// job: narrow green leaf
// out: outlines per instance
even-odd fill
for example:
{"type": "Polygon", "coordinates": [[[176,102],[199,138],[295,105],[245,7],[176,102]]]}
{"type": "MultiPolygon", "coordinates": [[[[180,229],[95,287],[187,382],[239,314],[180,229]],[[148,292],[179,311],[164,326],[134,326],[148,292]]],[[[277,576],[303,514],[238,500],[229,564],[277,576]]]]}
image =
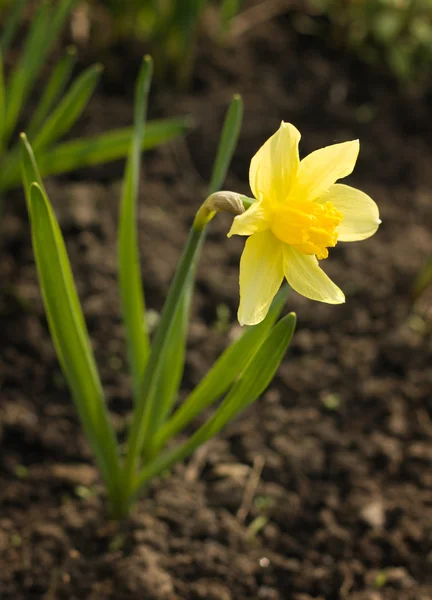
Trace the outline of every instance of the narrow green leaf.
{"type": "Polygon", "coordinates": [[[28,34],[22,56],[18,64],[12,74],[11,80],[8,84],[7,89],[6,119],[4,133],[7,142],[17,122],[22,107],[28,95],[42,65],[45,57],[46,40],[47,30],[49,29],[50,11],[50,7],[47,2],[43,2],[40,7],[28,34]]]}
{"type": "Polygon", "coordinates": [[[103,394],[86,327],[62,235],[42,183],[37,165],[30,145],[24,135],[21,135],[21,152],[23,179],[31,225],[33,245],[41,288],[50,329],[59,360],[68,383],[87,436],[110,492],[110,496],[114,500],[119,493],[118,484],[120,477],[117,443],[103,398],[103,394]]]}
{"type": "MultiPolygon", "coordinates": [[[[133,133],[133,127],[128,127],[114,130],[91,138],[83,138],[60,144],[48,152],[44,152],[40,158],[41,171],[44,175],[68,172],[78,168],[97,165],[122,158],[127,155],[133,133]]],[[[189,131],[191,126],[191,120],[187,117],[181,117],[172,119],[156,120],[147,123],[142,146],[143,150],[149,150],[189,131]]]]}
{"type": "Polygon", "coordinates": [[[47,52],[52,44],[56,41],[63,26],[77,0],[61,0],[56,3],[53,16],[52,16],[49,29],[46,33],[47,39],[47,52]]]}
{"type": "Polygon", "coordinates": [[[220,25],[222,36],[229,30],[232,19],[239,13],[241,1],[239,0],[223,0],[220,9],[220,25]]]}
{"type": "Polygon", "coordinates": [[[174,323],[169,336],[162,362],[161,372],[156,385],[155,395],[157,399],[158,408],[154,417],[154,432],[156,433],[171,411],[177,396],[184,370],[188,326],[189,324],[190,310],[193,288],[194,273],[190,272],[188,284],[174,318],[174,323]]]}
{"type": "Polygon", "coordinates": [[[47,197],[38,185],[33,183],[30,190],[31,217],[32,221],[36,258],[38,262],[38,270],[49,322],[54,340],[70,385],[76,392],[77,399],[88,398],[85,407],[94,418],[96,414],[96,406],[102,394],[102,390],[87,333],[84,326],[84,320],[62,236],[47,197]]]}
{"type": "Polygon", "coordinates": [[[262,394],[271,382],[290,343],[296,326],[296,317],[295,313],[290,313],[278,322],[246,366],[241,376],[235,383],[219,408],[211,419],[210,431],[212,436],[223,427],[223,426],[251,404],[262,394]]]}
{"type": "MultiPolygon", "coordinates": [[[[165,355],[168,349],[168,344],[178,311],[184,301],[186,290],[191,289],[193,282],[192,276],[204,238],[205,229],[197,229],[192,226],[187,243],[178,266],[162,311],[161,318],[142,380],[140,394],[136,404],[131,427],[128,438],[128,448],[125,465],[124,482],[127,494],[134,479],[139,458],[142,451],[145,455],[151,451],[153,437],[160,422],[161,408],[158,404],[156,393],[165,362],[165,355]]],[[[216,161],[216,174],[212,178],[212,185],[221,185],[222,181],[221,177],[225,175],[237,138],[236,129],[241,119],[241,100],[238,96],[233,101],[224,124],[221,142],[216,161]],[[231,138],[227,131],[227,122],[231,122],[231,138]],[[228,155],[222,160],[221,155],[223,148],[228,155]]]]}
{"type": "Polygon", "coordinates": [[[44,88],[42,96],[27,128],[27,134],[29,138],[33,138],[52,108],[58,101],[62,95],[69,80],[74,66],[76,62],[76,50],[74,46],[67,49],[66,53],[54,68],[48,81],[44,88]]]}
{"type": "MultiPolygon", "coordinates": [[[[94,166],[125,157],[128,153],[133,132],[133,127],[117,129],[91,138],[82,138],[61,143],[54,147],[36,154],[40,171],[44,177],[76,170],[80,168],[94,166]]],[[[143,150],[149,150],[189,131],[191,127],[191,119],[187,117],[151,121],[147,123],[143,144],[143,150]]],[[[0,173],[0,190],[10,189],[20,184],[19,153],[8,159],[8,169],[0,173]]]]}
{"type": "Polygon", "coordinates": [[[295,329],[296,318],[293,312],[280,320],[269,334],[251,360],[220,406],[209,420],[201,427],[184,443],[160,455],[139,473],[132,492],[135,496],[142,487],[146,485],[152,477],[171,467],[175,463],[182,460],[220,431],[223,427],[257,399],[265,390],[273,378],[288,347],[295,329]]]}
{"type": "MultiPolygon", "coordinates": [[[[174,355],[181,358],[181,349],[186,343],[187,326],[176,332],[174,332],[174,324],[182,312],[188,314],[187,299],[186,294],[192,295],[197,253],[189,267],[186,280],[171,310],[167,308],[169,300],[167,300],[156,337],[154,346],[158,349],[157,367],[153,368],[152,377],[146,393],[144,402],[143,424],[141,443],[144,454],[151,452],[153,437],[171,408],[174,397],[166,398],[161,403],[157,392],[163,377],[168,376],[170,369],[168,358],[171,352],[169,344],[174,342],[176,349],[174,355]],[[160,327],[167,327],[160,348],[156,346],[160,327]]],[[[228,110],[225,118],[208,193],[210,194],[221,186],[237,143],[238,136],[242,118],[242,101],[239,96],[235,96],[228,110]]],[[[176,363],[179,377],[180,366],[176,363]]]]}
{"type": "Polygon", "coordinates": [[[92,94],[99,79],[102,69],[101,65],[94,65],[82,73],[73,84],[71,88],[59,104],[57,108],[52,112],[35,138],[33,144],[35,152],[41,152],[42,149],[52,144],[69,131],[84,109],[88,102],[92,94]]]}
{"type": "MultiPolygon", "coordinates": [[[[194,284],[194,276],[195,267],[192,267],[180,301],[173,318],[174,324],[171,330],[164,350],[161,354],[159,360],[161,364],[158,378],[153,388],[154,398],[148,398],[148,403],[154,405],[150,431],[144,435],[144,452],[151,454],[153,450],[153,443],[152,438],[157,432],[172,408],[184,369],[184,358],[188,328],[189,310],[194,284]]],[[[209,195],[221,187],[231,160],[237,142],[242,119],[242,101],[239,96],[235,96],[228,110],[225,118],[208,192],[209,195]]]]}
{"type": "Polygon", "coordinates": [[[132,423],[128,438],[128,448],[125,465],[124,480],[127,494],[134,479],[138,459],[145,442],[148,449],[154,431],[154,425],[158,420],[156,398],[155,394],[162,371],[164,363],[163,359],[174,324],[177,311],[180,307],[185,290],[190,283],[190,271],[195,268],[196,260],[202,244],[204,235],[203,231],[192,228],[173,280],[163,308],[159,325],[155,335],[150,355],[142,379],[140,393],[135,404],[132,423]]]}
{"type": "Polygon", "coordinates": [[[425,265],[421,268],[416,277],[412,291],[412,298],[415,302],[432,284],[432,257],[426,261],[425,265]]]}
{"type": "Polygon", "coordinates": [[[208,196],[220,190],[226,177],[226,174],[232,159],[237,143],[241,127],[243,115],[243,102],[241,96],[236,94],[232,101],[225,119],[219,144],[217,155],[215,160],[210,185],[209,184],[208,196]]]}
{"type": "Polygon", "coordinates": [[[131,370],[134,396],[135,400],[139,392],[142,377],[150,350],[150,345],[145,316],[145,305],[141,274],[138,244],[137,225],[137,208],[141,152],[145,129],[148,96],[150,87],[153,66],[150,57],[145,57],[142,66],[138,79],[135,96],[135,106],[134,129],[129,156],[126,168],[123,186],[123,194],[121,203],[118,247],[119,255],[119,283],[123,317],[125,325],[129,363],[131,370]]]}
{"type": "Polygon", "coordinates": [[[287,298],[290,288],[286,286],[279,291],[265,319],[259,325],[247,328],[242,335],[225,350],[207,374],[178,409],[170,420],[156,433],[153,445],[156,453],[164,444],[181,430],[205,409],[210,406],[223,395],[241,374],[246,365],[257,350],[278,318],[287,298]]]}
{"type": "Polygon", "coordinates": [[[30,193],[31,187],[34,182],[38,183],[38,184],[46,195],[46,192],[32,148],[26,136],[23,132],[20,136],[20,151],[21,169],[23,184],[28,206],[30,205],[30,193]]]}
{"type": "Polygon", "coordinates": [[[3,135],[5,123],[5,108],[6,104],[5,91],[4,71],[3,62],[3,57],[2,52],[0,47],[0,156],[3,148],[3,135]]]}
{"type": "MultiPolygon", "coordinates": [[[[168,25],[168,30],[158,39],[161,46],[168,46],[171,51],[171,57],[176,67],[176,76],[177,82],[180,86],[184,86],[190,78],[195,51],[195,39],[201,13],[208,0],[182,0],[182,2],[177,2],[173,7],[171,21],[168,25]]],[[[163,54],[167,54],[166,47],[163,54]]]]}
{"type": "Polygon", "coordinates": [[[27,0],[13,0],[12,5],[11,11],[6,17],[6,23],[3,30],[0,40],[0,48],[4,53],[9,47],[20,23],[23,15],[24,10],[27,0]]]}
{"type": "Polygon", "coordinates": [[[18,120],[21,110],[29,95],[38,76],[50,49],[73,6],[75,0],[61,0],[52,11],[51,2],[45,0],[41,4],[25,42],[23,53],[8,85],[6,112],[6,121],[4,134],[7,141],[12,133],[18,120]]]}
{"type": "Polygon", "coordinates": [[[33,183],[30,190],[30,215],[33,245],[40,283],[50,330],[60,363],[77,407],[83,426],[100,468],[111,494],[116,494],[119,480],[119,465],[117,444],[105,403],[102,389],[82,313],[63,239],[48,198],[37,183],[33,183]]]}

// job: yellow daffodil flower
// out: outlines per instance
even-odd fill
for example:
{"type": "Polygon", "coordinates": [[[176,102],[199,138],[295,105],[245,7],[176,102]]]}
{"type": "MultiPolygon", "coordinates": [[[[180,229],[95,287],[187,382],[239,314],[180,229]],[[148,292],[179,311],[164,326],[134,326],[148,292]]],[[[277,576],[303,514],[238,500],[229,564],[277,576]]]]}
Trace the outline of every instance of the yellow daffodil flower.
{"type": "Polygon", "coordinates": [[[350,186],[334,183],[339,179],[347,176],[353,171],[359,151],[359,140],[336,144],[314,151],[300,162],[298,150],[301,133],[291,124],[282,122],[280,128],[259,150],[251,161],[249,177],[251,189],[256,200],[246,212],[235,217],[228,236],[236,234],[248,236],[240,263],[240,302],[238,317],[240,324],[255,325],[265,318],[272,300],[285,277],[294,290],[308,298],[332,304],[344,303],[346,297],[319,266],[318,261],[328,257],[328,247],[334,247],[338,241],[348,242],[366,239],[375,233],[380,223],[378,207],[368,195],[350,186]]]}

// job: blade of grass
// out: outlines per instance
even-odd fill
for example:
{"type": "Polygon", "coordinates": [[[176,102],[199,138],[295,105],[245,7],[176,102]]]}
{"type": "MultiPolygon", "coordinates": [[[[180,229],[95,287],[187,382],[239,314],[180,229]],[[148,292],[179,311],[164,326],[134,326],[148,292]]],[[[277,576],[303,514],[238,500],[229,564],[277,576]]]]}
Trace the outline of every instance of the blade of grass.
{"type": "Polygon", "coordinates": [[[152,455],[156,455],[166,442],[179,432],[197,416],[222,396],[239,376],[253,355],[266,337],[276,321],[285,303],[290,288],[285,285],[274,300],[267,316],[259,325],[247,328],[242,335],[225,350],[206,375],[174,414],[172,418],[159,429],[154,438],[152,455]]]}
{"type": "Polygon", "coordinates": [[[137,205],[139,189],[139,182],[140,164],[142,144],[144,136],[148,97],[152,74],[152,62],[150,57],[145,57],[139,75],[135,95],[135,103],[134,130],[124,178],[120,215],[118,250],[119,272],[119,283],[123,317],[125,326],[128,356],[131,371],[134,396],[135,402],[138,395],[143,374],[150,350],[150,345],[145,316],[145,305],[141,274],[138,245],[137,224],[137,205]]]}
{"type": "MultiPolygon", "coordinates": [[[[122,158],[127,155],[132,137],[133,129],[132,127],[118,129],[93,137],[74,140],[61,143],[54,147],[36,154],[41,174],[45,177],[51,175],[74,171],[80,168],[93,166],[122,158]]],[[[142,149],[149,150],[178,136],[186,133],[191,128],[191,120],[187,116],[177,118],[151,121],[147,124],[142,149]]],[[[0,190],[6,190],[20,185],[19,153],[15,152],[9,155],[8,164],[8,170],[0,173],[0,190]]]]}
{"type": "Polygon", "coordinates": [[[53,107],[58,101],[62,95],[69,80],[76,61],[76,48],[72,46],[67,49],[65,54],[57,64],[53,70],[49,80],[44,88],[42,96],[27,128],[27,135],[30,139],[34,137],[36,132],[40,127],[53,107]]]}
{"type": "Polygon", "coordinates": [[[274,327],[250,361],[240,377],[234,385],[220,406],[209,420],[201,427],[184,443],[166,452],[158,457],[147,466],[143,468],[135,480],[132,493],[135,497],[144,486],[154,477],[188,456],[196,449],[216,434],[228,423],[236,417],[262,394],[272,380],[289,345],[295,328],[296,320],[295,313],[291,313],[285,317],[274,327]]]}
{"type": "Polygon", "coordinates": [[[101,65],[94,65],[83,72],[73,84],[69,91],[48,118],[34,140],[33,145],[36,153],[55,142],[62,136],[67,133],[81,114],[88,102],[94,90],[102,71],[101,65]]]}

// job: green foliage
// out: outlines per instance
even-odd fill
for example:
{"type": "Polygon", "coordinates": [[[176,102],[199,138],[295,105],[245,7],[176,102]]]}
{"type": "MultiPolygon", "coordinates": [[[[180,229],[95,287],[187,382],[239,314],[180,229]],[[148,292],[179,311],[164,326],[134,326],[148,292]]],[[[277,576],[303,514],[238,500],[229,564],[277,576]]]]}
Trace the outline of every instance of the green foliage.
{"type": "Polygon", "coordinates": [[[385,63],[401,81],[414,81],[423,79],[431,72],[432,62],[432,0],[314,0],[313,5],[320,11],[328,16],[334,38],[353,49],[362,60],[373,63],[385,63]]]}
{"type": "Polygon", "coordinates": [[[415,301],[426,292],[426,290],[430,289],[432,285],[432,257],[430,257],[423,266],[418,273],[413,285],[412,294],[413,301],[415,301]]]}
{"type": "MultiPolygon", "coordinates": [[[[290,342],[295,326],[295,317],[292,313],[276,323],[283,306],[287,290],[281,291],[264,321],[258,326],[245,329],[240,337],[227,349],[202,381],[182,405],[175,409],[184,364],[189,309],[194,283],[195,269],[205,234],[205,227],[193,226],[173,280],[153,340],[149,339],[143,288],[140,274],[136,219],[141,148],[146,129],[145,117],[152,67],[151,60],[146,57],[138,79],[135,100],[135,122],[124,179],[119,228],[119,283],[134,402],[132,418],[123,454],[114,432],[99,377],[62,235],[45,190],[31,146],[23,134],[21,141],[21,166],[30,219],[34,252],[48,323],[59,360],[89,442],[106,485],[113,517],[119,518],[126,515],[142,490],[156,476],[187,456],[216,433],[261,395],[272,379],[290,342]],[[200,414],[221,398],[220,404],[187,441],[167,448],[167,444],[200,414]]],[[[211,192],[220,189],[236,145],[242,117],[242,100],[237,96],[233,101],[226,117],[216,158],[210,188],[211,192]]]]}
{"type": "MultiPolygon", "coordinates": [[[[83,138],[62,143],[61,138],[68,134],[86,107],[98,82],[102,70],[99,64],[88,68],[68,86],[75,63],[76,53],[74,48],[67,48],[65,54],[54,67],[44,86],[37,84],[45,63],[76,0],[47,0],[41,3],[29,26],[23,44],[22,52],[12,70],[5,76],[3,65],[5,54],[16,37],[27,5],[26,0],[16,0],[6,6],[6,13],[1,15],[3,28],[0,34],[0,197],[7,190],[20,184],[20,163],[19,142],[16,138],[17,126],[22,126],[26,131],[35,153],[42,176],[69,171],[123,157],[127,154],[132,134],[132,128],[115,129],[108,133],[90,138],[83,138]],[[29,111],[28,105],[35,95],[39,98],[36,108],[25,125],[22,124],[29,111]]],[[[176,119],[149,123],[146,136],[141,139],[142,148],[150,148],[184,132],[189,128],[188,119],[176,119]]]]}
{"type": "Polygon", "coordinates": [[[163,78],[173,78],[178,85],[183,86],[187,84],[190,78],[194,60],[196,38],[199,32],[199,26],[205,10],[212,13],[212,20],[216,25],[214,34],[220,38],[229,28],[231,20],[239,11],[241,0],[127,0],[109,0],[103,4],[110,10],[114,20],[114,25],[119,36],[126,38],[135,37],[149,43],[158,69],[157,74],[163,78]]]}

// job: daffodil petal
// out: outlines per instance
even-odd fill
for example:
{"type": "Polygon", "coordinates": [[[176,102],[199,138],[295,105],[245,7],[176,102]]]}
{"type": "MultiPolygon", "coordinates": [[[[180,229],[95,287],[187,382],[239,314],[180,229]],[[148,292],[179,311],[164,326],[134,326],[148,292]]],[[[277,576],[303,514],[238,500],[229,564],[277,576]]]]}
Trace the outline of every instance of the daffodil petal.
{"type": "Polygon", "coordinates": [[[257,199],[265,199],[270,202],[279,203],[283,202],[289,193],[297,176],[299,165],[298,145],[301,136],[298,130],[290,123],[282,122],[278,131],[265,142],[252,159],[250,166],[249,177],[251,190],[257,199]]]}
{"type": "Polygon", "coordinates": [[[359,152],[359,141],[355,140],[330,146],[314,151],[303,159],[300,163],[297,180],[294,186],[292,195],[303,199],[312,201],[320,197],[339,179],[347,176],[353,171],[359,152]]]}
{"type": "Polygon", "coordinates": [[[270,224],[270,218],[268,210],[263,202],[256,201],[242,214],[235,217],[230,230],[226,236],[230,237],[233,235],[251,235],[269,228],[270,224]]]}
{"type": "Polygon", "coordinates": [[[338,241],[347,242],[358,241],[366,239],[374,234],[377,230],[381,221],[379,217],[379,210],[377,204],[366,194],[350,186],[335,183],[319,201],[330,201],[343,216],[343,221],[337,226],[338,237],[338,241]]]}
{"type": "Polygon", "coordinates": [[[238,318],[240,325],[254,325],[262,321],[267,314],[271,303],[281,284],[284,276],[283,267],[283,245],[270,231],[266,230],[255,234],[247,239],[240,263],[240,303],[238,313],[238,318]]]}
{"type": "Polygon", "coordinates": [[[303,253],[288,245],[284,245],[283,250],[283,266],[285,276],[290,286],[298,293],[310,299],[331,304],[339,304],[345,302],[345,297],[342,291],[338,288],[318,265],[318,261],[314,255],[308,255],[303,253]]]}

